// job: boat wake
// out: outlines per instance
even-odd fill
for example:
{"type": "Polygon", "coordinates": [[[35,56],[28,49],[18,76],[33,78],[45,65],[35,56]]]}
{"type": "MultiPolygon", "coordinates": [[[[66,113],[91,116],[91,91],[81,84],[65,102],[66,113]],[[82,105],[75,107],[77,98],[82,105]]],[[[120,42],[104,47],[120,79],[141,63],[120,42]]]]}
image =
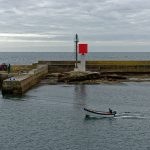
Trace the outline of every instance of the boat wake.
{"type": "Polygon", "coordinates": [[[119,113],[115,115],[115,116],[111,118],[105,117],[100,117],[96,116],[98,117],[90,116],[85,116],[86,121],[87,120],[91,120],[106,119],[148,119],[149,118],[150,120],[150,116],[145,116],[144,114],[138,113],[125,112],[123,113],[119,113]]]}
{"type": "Polygon", "coordinates": [[[145,114],[138,113],[124,112],[125,113],[115,114],[117,115],[113,118],[129,119],[143,119],[150,118],[144,115],[145,114]]]}

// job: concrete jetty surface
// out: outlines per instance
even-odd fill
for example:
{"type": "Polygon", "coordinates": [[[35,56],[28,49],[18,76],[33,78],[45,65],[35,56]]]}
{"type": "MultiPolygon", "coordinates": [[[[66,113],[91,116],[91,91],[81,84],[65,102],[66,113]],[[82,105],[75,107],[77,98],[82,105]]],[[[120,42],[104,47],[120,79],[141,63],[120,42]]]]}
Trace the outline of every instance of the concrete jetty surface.
{"type": "Polygon", "coordinates": [[[11,94],[9,95],[21,95],[31,88],[33,86],[38,83],[41,79],[42,78],[46,75],[47,75],[48,71],[48,66],[46,65],[37,65],[37,68],[33,69],[26,74],[23,74],[17,75],[13,77],[7,79],[3,81],[2,88],[2,94],[4,95],[8,94],[7,95],[11,94]]]}

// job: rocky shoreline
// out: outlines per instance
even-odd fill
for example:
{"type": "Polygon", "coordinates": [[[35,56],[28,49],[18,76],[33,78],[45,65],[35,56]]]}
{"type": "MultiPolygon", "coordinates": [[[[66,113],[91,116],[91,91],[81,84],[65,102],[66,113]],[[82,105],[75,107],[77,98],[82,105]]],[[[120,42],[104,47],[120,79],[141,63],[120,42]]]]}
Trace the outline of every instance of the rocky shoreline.
{"type": "Polygon", "coordinates": [[[48,74],[46,78],[48,83],[51,84],[63,83],[70,84],[94,84],[107,83],[120,82],[127,81],[128,79],[127,77],[119,75],[114,74],[112,75],[103,75],[98,72],[93,72],[87,71],[83,72],[79,71],[69,71],[71,72],[59,73],[54,73],[48,74]]]}
{"type": "Polygon", "coordinates": [[[59,84],[63,83],[68,84],[102,84],[100,83],[112,84],[124,82],[149,82],[150,80],[150,74],[134,74],[130,75],[126,74],[118,74],[120,75],[113,73],[107,73],[103,74],[98,72],[92,72],[88,71],[84,72],[78,71],[69,71],[71,72],[55,73],[51,73],[47,75],[45,79],[47,84],[59,84]]]}

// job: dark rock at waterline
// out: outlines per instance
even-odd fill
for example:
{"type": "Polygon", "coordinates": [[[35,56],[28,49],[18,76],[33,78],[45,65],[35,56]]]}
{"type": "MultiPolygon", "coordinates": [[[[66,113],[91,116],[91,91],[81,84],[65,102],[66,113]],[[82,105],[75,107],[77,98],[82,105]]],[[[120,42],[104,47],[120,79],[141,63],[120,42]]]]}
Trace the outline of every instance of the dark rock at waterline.
{"type": "Polygon", "coordinates": [[[114,75],[103,75],[102,77],[101,75],[101,79],[110,80],[126,80],[128,78],[124,76],[114,75]]]}
{"type": "Polygon", "coordinates": [[[71,72],[59,73],[54,73],[48,74],[47,79],[49,79],[49,84],[55,84],[53,83],[57,84],[58,82],[71,83],[90,83],[88,84],[93,83],[100,83],[104,81],[117,81],[124,80],[128,79],[124,76],[114,75],[109,74],[111,75],[106,74],[108,75],[102,75],[98,72],[94,72],[86,71],[85,72],[79,71],[69,71],[71,72]]]}
{"type": "Polygon", "coordinates": [[[100,77],[100,73],[96,72],[92,72],[86,71],[87,72],[75,71],[70,71],[72,72],[67,72],[62,74],[58,76],[58,82],[75,82],[79,81],[92,80],[99,79],[100,77]]]}

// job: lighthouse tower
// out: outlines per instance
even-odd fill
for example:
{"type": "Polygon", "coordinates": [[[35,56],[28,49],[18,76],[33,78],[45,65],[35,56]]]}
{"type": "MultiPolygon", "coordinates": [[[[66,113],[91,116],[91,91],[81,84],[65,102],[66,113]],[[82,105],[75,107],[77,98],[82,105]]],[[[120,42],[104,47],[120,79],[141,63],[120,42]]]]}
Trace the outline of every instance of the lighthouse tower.
{"type": "Polygon", "coordinates": [[[74,71],[86,71],[86,57],[85,57],[88,52],[88,44],[78,44],[79,40],[78,34],[76,34],[75,37],[74,41],[75,43],[75,66],[74,71]],[[80,63],[78,63],[78,54],[80,54],[80,59],[81,57],[80,63]]]}
{"type": "Polygon", "coordinates": [[[81,59],[80,58],[80,63],[78,65],[78,70],[81,71],[86,71],[86,55],[88,52],[88,44],[79,44],[79,52],[81,59]]]}

